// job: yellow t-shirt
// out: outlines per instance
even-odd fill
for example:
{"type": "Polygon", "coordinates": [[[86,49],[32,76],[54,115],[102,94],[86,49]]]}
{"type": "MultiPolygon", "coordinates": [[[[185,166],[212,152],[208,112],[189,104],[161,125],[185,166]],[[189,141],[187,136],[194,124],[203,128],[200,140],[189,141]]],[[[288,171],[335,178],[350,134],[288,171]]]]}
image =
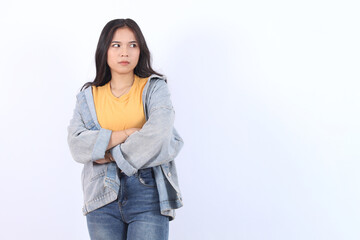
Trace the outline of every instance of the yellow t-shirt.
{"type": "Polygon", "coordinates": [[[130,128],[142,128],[142,127],[146,121],[143,107],[142,94],[144,88],[148,78],[141,78],[136,75],[135,76],[133,84],[128,92],[118,98],[113,95],[110,88],[110,82],[109,82],[102,86],[97,87],[92,85],[92,90],[93,94],[95,107],[98,120],[101,127],[107,129],[114,131],[118,131],[130,128]]]}

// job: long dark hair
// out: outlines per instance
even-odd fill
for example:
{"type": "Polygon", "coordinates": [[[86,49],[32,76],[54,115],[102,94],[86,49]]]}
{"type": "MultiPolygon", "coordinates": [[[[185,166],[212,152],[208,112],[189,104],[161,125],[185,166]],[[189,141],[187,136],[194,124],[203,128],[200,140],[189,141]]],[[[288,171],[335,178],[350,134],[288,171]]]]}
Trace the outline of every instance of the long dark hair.
{"type": "Polygon", "coordinates": [[[138,75],[139,77],[144,78],[148,77],[153,74],[158,75],[162,77],[163,75],[156,72],[152,69],[151,64],[151,55],[146,43],[145,39],[139,27],[135,21],[131,19],[127,18],[128,19],[116,19],[112,20],[106,24],[101,33],[98,43],[95,55],[96,72],[96,76],[94,81],[85,83],[82,87],[80,91],[90,86],[103,86],[111,80],[111,73],[110,68],[107,63],[107,52],[112,40],[115,33],[118,28],[128,27],[132,30],[135,36],[140,48],[140,54],[138,63],[134,70],[134,74],[138,75]]]}

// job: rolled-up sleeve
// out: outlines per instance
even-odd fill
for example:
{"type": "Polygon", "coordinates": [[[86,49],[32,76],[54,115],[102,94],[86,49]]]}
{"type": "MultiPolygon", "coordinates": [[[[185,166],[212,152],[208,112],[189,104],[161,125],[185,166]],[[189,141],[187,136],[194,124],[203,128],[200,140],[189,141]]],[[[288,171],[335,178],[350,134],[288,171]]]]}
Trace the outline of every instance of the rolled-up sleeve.
{"type": "MultiPolygon", "coordinates": [[[[175,114],[170,97],[170,93],[167,84],[164,80],[158,80],[151,93],[148,107],[148,119],[141,129],[130,135],[124,143],[118,145],[111,149],[111,152],[118,166],[129,176],[135,173],[138,169],[156,166],[171,161],[175,155],[173,148],[174,148],[173,129],[175,114]]],[[[182,138],[178,138],[174,140],[181,143],[176,143],[178,149],[182,147],[182,138]]]]}
{"type": "Polygon", "coordinates": [[[67,140],[70,150],[72,156],[75,161],[84,164],[88,162],[93,161],[104,158],[107,147],[109,143],[112,131],[107,129],[102,128],[93,130],[86,128],[84,122],[80,113],[80,101],[78,97],[77,99],[76,106],[73,113],[73,116],[67,129],[68,133],[67,140]]]}

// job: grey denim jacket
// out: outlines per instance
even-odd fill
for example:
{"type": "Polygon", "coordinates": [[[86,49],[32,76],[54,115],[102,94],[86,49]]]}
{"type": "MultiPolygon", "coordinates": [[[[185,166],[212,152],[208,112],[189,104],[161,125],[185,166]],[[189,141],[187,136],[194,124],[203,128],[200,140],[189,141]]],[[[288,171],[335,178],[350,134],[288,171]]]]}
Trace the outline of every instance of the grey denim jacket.
{"type": "Polygon", "coordinates": [[[120,185],[120,180],[117,171],[117,166],[128,176],[135,174],[140,169],[153,167],[159,197],[161,214],[170,217],[170,221],[175,218],[175,209],[180,208],[183,204],[174,160],[184,144],[183,140],[173,126],[175,114],[170,97],[170,93],[165,78],[153,74],[149,77],[142,94],[146,122],[141,129],[129,136],[125,142],[114,147],[110,150],[115,162],[103,164],[98,164],[93,161],[104,158],[105,152],[109,142],[112,131],[101,127],[98,123],[91,86],[77,94],[76,106],[68,128],[68,135],[67,139],[71,154],[75,161],[84,164],[81,176],[84,198],[83,215],[116,200],[120,185]]]}

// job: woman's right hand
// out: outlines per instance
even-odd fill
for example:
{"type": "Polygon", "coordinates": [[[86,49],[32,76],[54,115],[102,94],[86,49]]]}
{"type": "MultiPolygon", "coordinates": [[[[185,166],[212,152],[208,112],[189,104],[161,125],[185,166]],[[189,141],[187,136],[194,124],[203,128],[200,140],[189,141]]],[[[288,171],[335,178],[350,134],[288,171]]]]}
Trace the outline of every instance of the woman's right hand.
{"type": "Polygon", "coordinates": [[[128,129],[117,131],[113,131],[111,135],[110,140],[108,145],[107,150],[113,148],[113,147],[126,141],[126,140],[130,135],[139,130],[141,129],[139,128],[128,128],[128,129]]]}

